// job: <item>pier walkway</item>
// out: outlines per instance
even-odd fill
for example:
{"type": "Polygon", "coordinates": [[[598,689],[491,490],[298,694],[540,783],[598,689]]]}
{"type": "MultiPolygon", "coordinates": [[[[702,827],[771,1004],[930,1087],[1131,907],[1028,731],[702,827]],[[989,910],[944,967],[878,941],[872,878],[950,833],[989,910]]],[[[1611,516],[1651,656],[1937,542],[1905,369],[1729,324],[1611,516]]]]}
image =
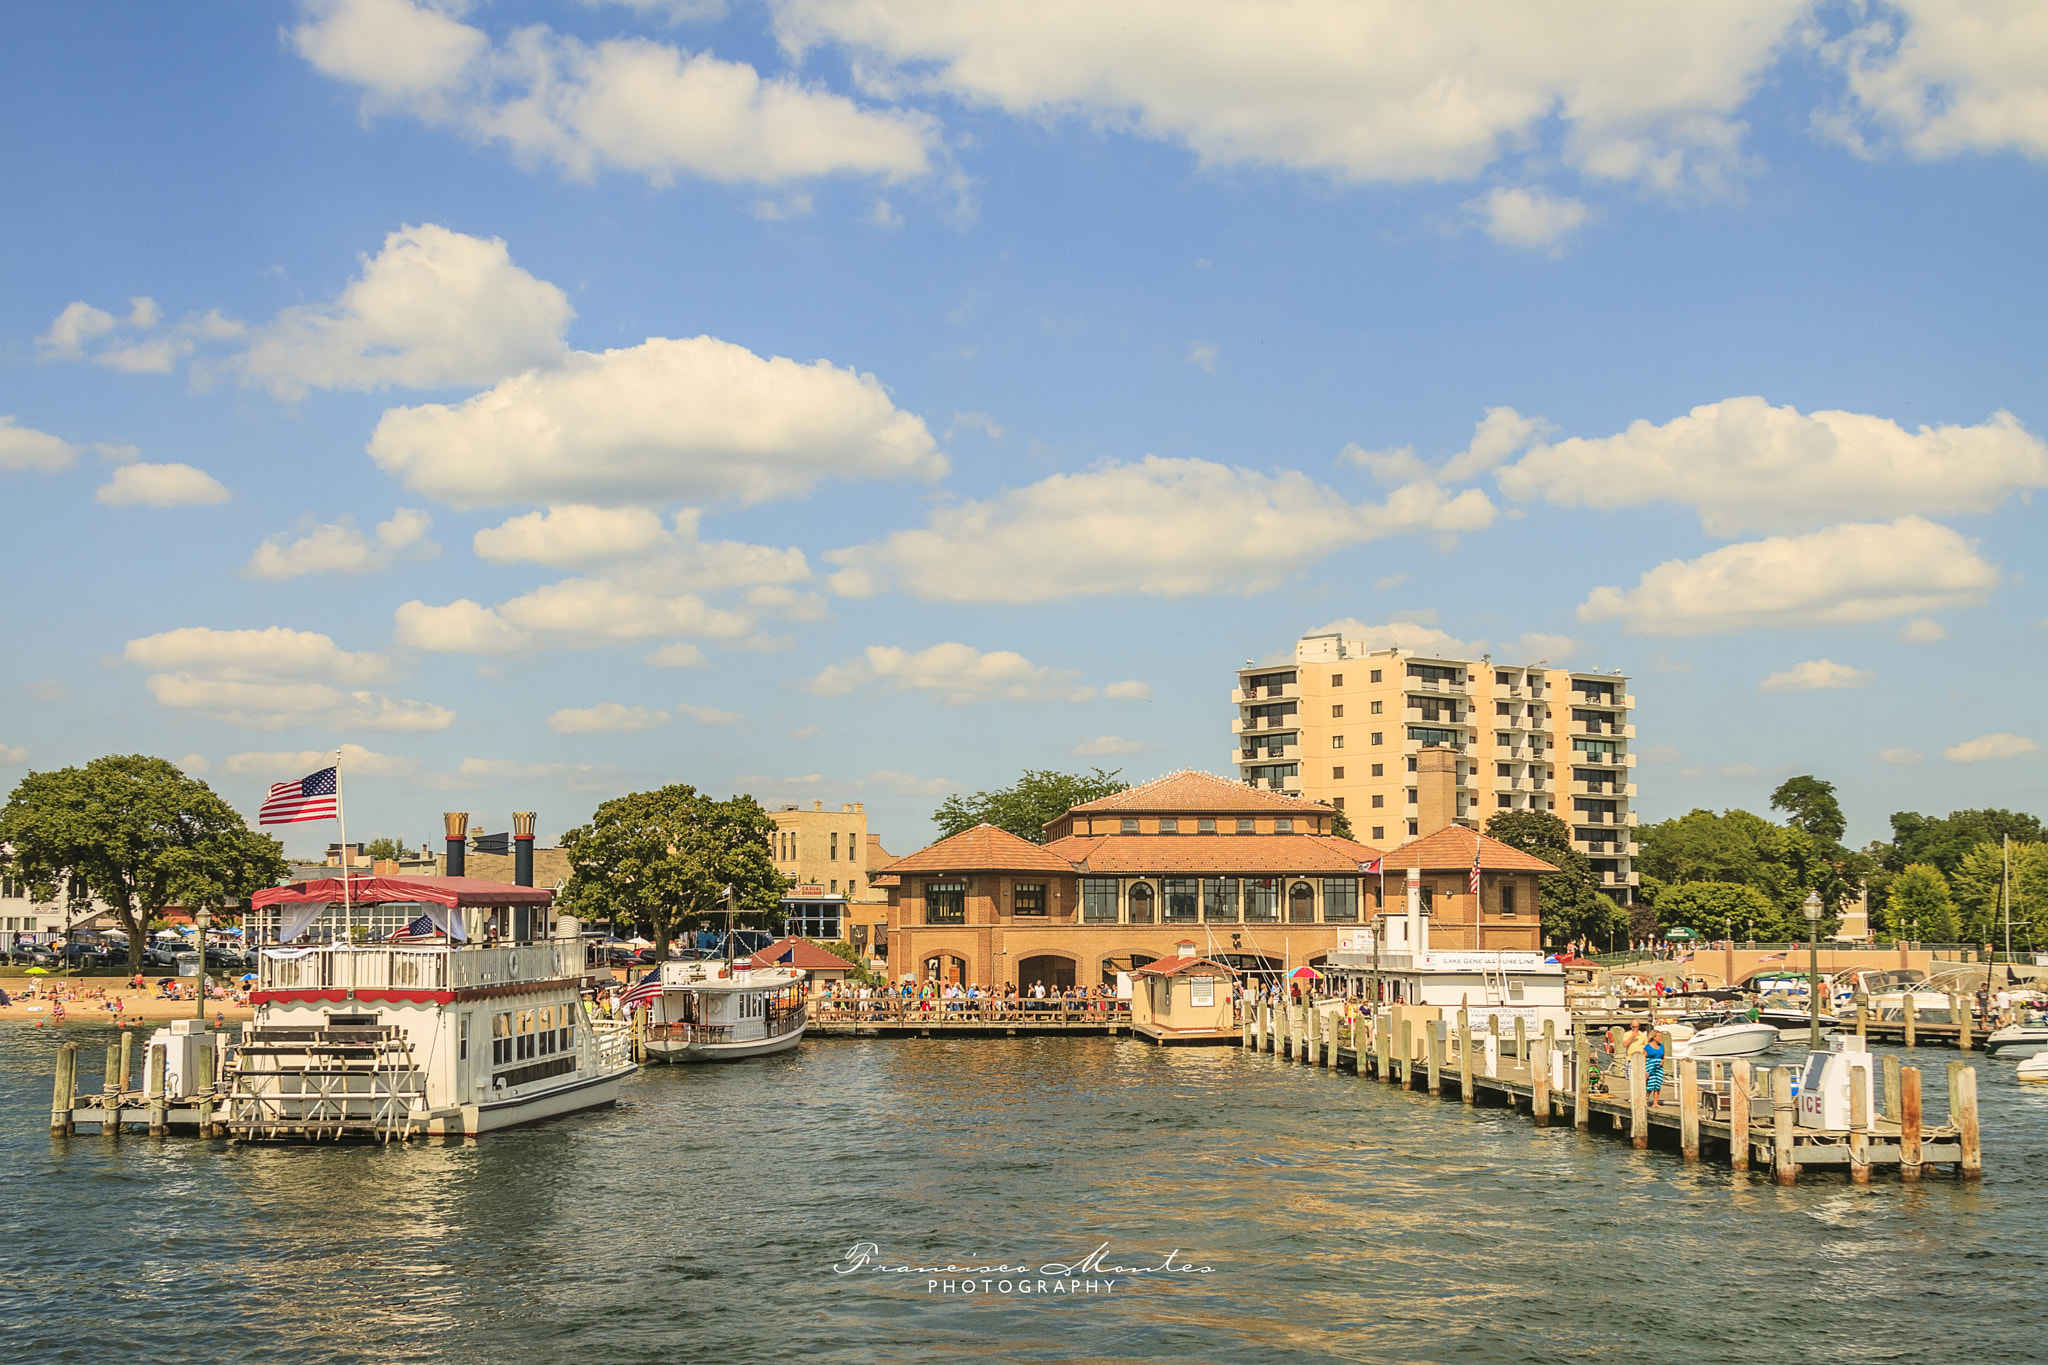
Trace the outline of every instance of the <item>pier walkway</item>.
{"type": "Polygon", "coordinates": [[[1114,1036],[1128,1034],[1131,1026],[1129,1001],[1092,998],[1078,1001],[1032,1000],[814,1000],[808,1034],[825,1037],[916,1037],[939,1036],[996,1037],[1032,1035],[1077,1036],[1114,1036]]]}

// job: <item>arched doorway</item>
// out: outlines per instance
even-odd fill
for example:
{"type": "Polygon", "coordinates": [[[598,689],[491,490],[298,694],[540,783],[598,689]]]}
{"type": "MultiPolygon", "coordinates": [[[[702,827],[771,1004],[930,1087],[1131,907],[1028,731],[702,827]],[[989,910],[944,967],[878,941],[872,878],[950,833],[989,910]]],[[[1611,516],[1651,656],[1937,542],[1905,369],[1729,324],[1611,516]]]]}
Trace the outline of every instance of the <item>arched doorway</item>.
{"type": "Polygon", "coordinates": [[[1296,882],[1290,888],[1288,902],[1288,917],[1290,923],[1315,923],[1315,918],[1313,889],[1308,882],[1296,882]]]}
{"type": "Polygon", "coordinates": [[[1151,924],[1154,919],[1154,895],[1152,887],[1148,883],[1138,882],[1131,885],[1128,896],[1129,922],[1135,924],[1151,924]]]}
{"type": "Polygon", "coordinates": [[[1020,992],[1029,993],[1039,984],[1043,984],[1048,993],[1073,989],[1076,984],[1076,966],[1073,959],[1061,955],[1041,954],[1022,959],[1019,963],[1017,982],[1020,992]]]}
{"type": "Polygon", "coordinates": [[[960,983],[965,984],[967,964],[962,957],[941,954],[928,957],[924,963],[923,982],[935,984],[960,983]]]}

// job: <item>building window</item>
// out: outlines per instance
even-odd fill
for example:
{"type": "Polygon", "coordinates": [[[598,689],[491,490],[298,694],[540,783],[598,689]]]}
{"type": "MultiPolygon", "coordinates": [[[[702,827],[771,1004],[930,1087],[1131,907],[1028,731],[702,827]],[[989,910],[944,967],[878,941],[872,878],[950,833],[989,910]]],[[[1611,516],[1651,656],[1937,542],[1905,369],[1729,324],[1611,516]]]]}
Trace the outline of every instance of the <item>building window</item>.
{"type": "Polygon", "coordinates": [[[1288,834],[1293,832],[1293,822],[1291,818],[1278,818],[1275,822],[1275,833],[1282,834],[1288,834]]]}
{"type": "Polygon", "coordinates": [[[1346,878],[1324,879],[1322,888],[1324,909],[1323,918],[1325,922],[1356,922],[1358,915],[1358,887],[1356,879],[1346,878]]]}
{"type": "Polygon", "coordinates": [[[1415,837],[1418,833],[1418,828],[1419,822],[1415,820],[1411,820],[1407,822],[1408,826],[1408,836],[1415,837]]]}
{"type": "Polygon", "coordinates": [[[1506,809],[1512,807],[1512,797],[1506,793],[1497,794],[1497,808],[1506,809]]]}
{"type": "Polygon", "coordinates": [[[1343,780],[1345,776],[1345,769],[1341,766],[1337,766],[1332,768],[1332,776],[1333,780],[1343,780]]]}
{"type": "Polygon", "coordinates": [[[1178,832],[1178,823],[1176,818],[1162,818],[1159,822],[1159,834],[1169,834],[1178,832]]]}
{"type": "Polygon", "coordinates": [[[1168,878],[1162,882],[1164,923],[1193,923],[1198,921],[1200,881],[1193,878],[1168,878]]]}
{"type": "Polygon", "coordinates": [[[1083,878],[1081,885],[1083,923],[1114,923],[1118,921],[1118,882],[1112,878],[1083,878]]]}
{"type": "Polygon", "coordinates": [[[1202,882],[1203,918],[1206,923],[1227,923],[1236,922],[1238,917],[1238,882],[1234,879],[1207,879],[1202,882]]]}
{"type": "Polygon", "coordinates": [[[1409,772],[1417,772],[1417,762],[1415,758],[1409,757],[1406,763],[1406,770],[1409,772]]]}
{"type": "Polygon", "coordinates": [[[1013,914],[1022,917],[1043,917],[1047,914],[1046,884],[1017,884],[1013,891],[1013,914]]]}
{"type": "Polygon", "coordinates": [[[1517,913],[1515,897],[1515,889],[1513,885],[1503,883],[1499,888],[1499,913],[1504,918],[1515,918],[1517,913]]]}
{"type": "Polygon", "coordinates": [[[1374,809],[1380,809],[1384,808],[1384,794],[1376,794],[1371,799],[1371,804],[1374,809]]]}
{"type": "Polygon", "coordinates": [[[964,906],[966,887],[964,882],[925,883],[924,894],[926,909],[925,923],[933,925],[952,924],[964,924],[964,906]]]}
{"type": "Polygon", "coordinates": [[[837,860],[839,849],[839,836],[837,832],[830,833],[830,848],[828,860],[837,860]]]}
{"type": "Polygon", "coordinates": [[[1384,765],[1380,763],[1371,764],[1370,774],[1374,777],[1384,777],[1384,765]]]}
{"type": "Polygon", "coordinates": [[[1333,674],[1331,678],[1331,686],[1340,688],[1343,684],[1343,674],[1333,674]]]}
{"type": "Polygon", "coordinates": [[[1426,883],[1420,887],[1420,908],[1423,914],[1433,914],[1433,895],[1434,887],[1426,883]]]}
{"type": "Polygon", "coordinates": [[[1244,920],[1248,923],[1276,923],[1278,919],[1278,907],[1279,885],[1277,878],[1247,878],[1243,882],[1244,920]]]}
{"type": "Polygon", "coordinates": [[[1376,826],[1372,828],[1371,837],[1376,843],[1385,840],[1385,826],[1376,826]]]}
{"type": "Polygon", "coordinates": [[[1129,922],[1135,924],[1151,924],[1154,918],[1154,895],[1150,884],[1138,882],[1132,885],[1128,894],[1129,922]]]}
{"type": "Polygon", "coordinates": [[[1370,736],[1370,745],[1377,746],[1383,745],[1383,732],[1372,732],[1370,736]]]}
{"type": "Polygon", "coordinates": [[[1344,708],[1342,704],[1332,706],[1332,718],[1342,718],[1344,714],[1344,708]]]}
{"type": "Polygon", "coordinates": [[[1378,683],[1382,681],[1382,670],[1375,669],[1370,671],[1369,676],[1369,681],[1373,683],[1378,683]]]}
{"type": "Polygon", "coordinates": [[[856,861],[856,841],[854,833],[850,832],[847,834],[846,857],[848,861],[856,861]]]}
{"type": "Polygon", "coordinates": [[[1331,737],[1331,745],[1332,749],[1342,749],[1344,746],[1344,737],[1341,735],[1336,735],[1331,737]]]}
{"type": "Polygon", "coordinates": [[[1216,833],[1216,822],[1214,818],[1204,818],[1198,819],[1198,833],[1216,833]]]}
{"type": "Polygon", "coordinates": [[[795,936],[833,942],[841,937],[841,907],[836,903],[825,903],[814,901],[784,902],[788,911],[787,932],[795,936]]]}
{"type": "Polygon", "coordinates": [[[1371,713],[1377,715],[1383,713],[1383,702],[1374,700],[1371,704],[1371,713]]]}
{"type": "Polygon", "coordinates": [[[1121,822],[1121,832],[1125,834],[1138,834],[1139,822],[1134,818],[1124,818],[1121,822]]]}
{"type": "Polygon", "coordinates": [[[1247,818],[1239,818],[1236,823],[1236,832],[1240,834],[1250,834],[1254,832],[1254,820],[1247,818]]]}
{"type": "Polygon", "coordinates": [[[838,882],[836,878],[829,881],[829,888],[831,893],[835,895],[838,893],[838,882]]]}
{"type": "Polygon", "coordinates": [[[1290,887],[1289,900],[1289,922],[1302,924],[1315,923],[1315,912],[1313,891],[1308,883],[1299,882],[1290,887]]]}

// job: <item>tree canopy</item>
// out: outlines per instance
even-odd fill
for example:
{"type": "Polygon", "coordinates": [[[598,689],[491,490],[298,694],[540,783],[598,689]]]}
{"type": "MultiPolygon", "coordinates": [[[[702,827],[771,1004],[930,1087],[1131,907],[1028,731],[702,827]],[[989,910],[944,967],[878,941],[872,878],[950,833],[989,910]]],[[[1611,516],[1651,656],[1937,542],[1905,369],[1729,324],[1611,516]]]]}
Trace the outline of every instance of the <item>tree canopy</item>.
{"type": "Polygon", "coordinates": [[[1930,863],[1914,863],[1905,867],[1891,882],[1886,913],[1888,931],[1897,939],[1925,942],[1955,942],[1959,933],[1955,906],[1947,883],[1940,870],[1930,863]]]}
{"type": "Polygon", "coordinates": [[[2037,816],[2002,809],[1973,809],[1952,812],[1948,817],[1928,817],[1915,812],[1901,812],[1891,815],[1893,838],[1881,855],[1885,868],[1897,873],[1913,862],[1934,865],[1945,877],[1953,877],[1961,867],[1964,856],[1981,843],[1997,844],[2008,835],[2016,842],[2037,843],[2048,841],[2048,833],[2037,816]]]}
{"type": "Polygon", "coordinates": [[[1839,847],[1847,828],[1833,785],[1810,775],[1789,778],[1773,792],[1770,801],[1771,808],[1788,812],[1786,824],[1804,832],[1824,847],[1839,847]]]}
{"type": "Polygon", "coordinates": [[[956,793],[946,799],[932,816],[941,840],[987,822],[1033,843],[1043,844],[1046,840],[1045,826],[1075,806],[1128,789],[1130,784],[1119,779],[1120,770],[1107,771],[1097,768],[1087,774],[1070,774],[1049,770],[1026,770],[1016,784],[991,792],[978,792],[967,798],[956,793]]]}
{"type": "Polygon", "coordinates": [[[692,916],[707,916],[722,908],[724,887],[734,887],[737,918],[778,928],[780,898],[790,884],[773,866],[771,839],[776,823],[750,795],[718,801],[686,784],[675,784],[652,791],[632,793],[600,804],[588,824],[567,831],[562,842],[572,870],[560,903],[581,917],[641,929],[655,943],[657,954],[665,955],[670,938],[692,916]]]}
{"type": "Polygon", "coordinates": [[[1561,871],[1541,876],[1539,888],[1542,930],[1547,941],[1559,943],[1587,940],[1603,944],[1627,932],[1627,914],[1609,897],[1600,891],[1588,857],[1572,847],[1570,827],[1556,815],[1541,811],[1497,811],[1488,821],[1484,832],[1499,841],[1551,863],[1561,871]]]}
{"type": "Polygon", "coordinates": [[[1754,923],[1754,937],[1775,940],[1799,939],[1809,934],[1802,905],[1809,891],[1818,892],[1826,909],[1821,931],[1824,936],[1837,930],[1842,904],[1855,893],[1856,870],[1845,851],[1793,825],[1779,825],[1739,808],[1721,813],[1697,808],[1686,815],[1638,829],[1642,852],[1636,863],[1646,878],[1645,898],[1659,908],[1659,923],[1673,923],[1662,912],[1662,899],[1674,887],[1702,881],[1754,888],[1767,900],[1773,912],[1754,923]]]}
{"type": "Polygon", "coordinates": [[[278,840],[249,829],[243,818],[205,784],[158,757],[106,756],[79,767],[29,774],[15,787],[0,815],[0,844],[11,850],[7,862],[38,899],[53,899],[61,884],[75,900],[90,892],[110,907],[129,938],[129,971],[140,972],[147,926],[168,905],[219,910],[245,902],[255,891],[277,884],[289,871],[278,840]]]}
{"type": "Polygon", "coordinates": [[[365,846],[363,853],[364,858],[373,862],[381,860],[396,860],[413,856],[411,850],[399,840],[388,836],[371,839],[365,846]]]}

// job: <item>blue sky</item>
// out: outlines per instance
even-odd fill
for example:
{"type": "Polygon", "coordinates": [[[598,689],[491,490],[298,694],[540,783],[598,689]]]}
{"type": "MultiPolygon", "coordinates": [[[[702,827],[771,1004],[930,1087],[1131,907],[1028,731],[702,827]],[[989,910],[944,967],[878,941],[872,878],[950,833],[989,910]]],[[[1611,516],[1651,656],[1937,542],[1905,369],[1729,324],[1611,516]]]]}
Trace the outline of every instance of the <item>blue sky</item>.
{"type": "Polygon", "coordinates": [[[0,778],[130,750],[186,761],[245,811],[319,750],[349,744],[350,836],[437,837],[440,810],[538,809],[550,837],[609,794],[674,780],[776,802],[864,800],[892,851],[922,845],[936,802],[1036,767],[1228,771],[1231,668],[1339,620],[1381,640],[1626,671],[1636,678],[1642,816],[1763,802],[1781,776],[1813,771],[1840,785],[1856,841],[1881,836],[1891,810],[2046,805],[2033,680],[2048,642],[2036,490],[2048,485],[2041,230],[2048,110],[2048,22],[2029,4],[1818,5],[1748,0],[1680,16],[1627,6],[1047,3],[325,0],[303,4],[12,5],[0,19],[0,487],[9,513],[0,778]]]}

